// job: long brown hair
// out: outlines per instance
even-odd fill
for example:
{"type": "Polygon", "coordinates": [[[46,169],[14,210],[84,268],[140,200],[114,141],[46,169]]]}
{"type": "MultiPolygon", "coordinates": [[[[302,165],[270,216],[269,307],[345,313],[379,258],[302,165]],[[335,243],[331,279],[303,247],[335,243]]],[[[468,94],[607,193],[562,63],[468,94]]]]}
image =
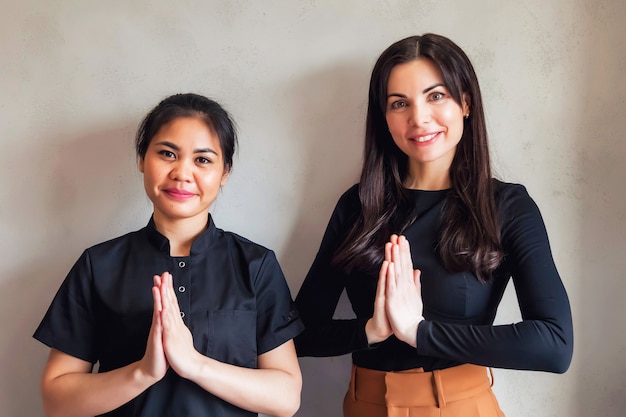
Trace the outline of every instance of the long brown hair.
{"type": "Polygon", "coordinates": [[[371,75],[365,137],[364,160],[360,179],[359,194],[362,210],[357,220],[334,255],[333,262],[348,271],[377,271],[383,259],[383,246],[392,233],[400,233],[415,221],[414,211],[404,184],[408,167],[408,158],[395,144],[389,132],[386,120],[387,86],[391,71],[397,65],[424,58],[429,60],[440,70],[445,86],[459,107],[465,94],[471,115],[464,122],[463,133],[450,168],[451,188],[445,203],[439,232],[438,251],[444,267],[451,272],[471,271],[482,281],[488,280],[503,258],[490,164],[486,126],[479,84],[473,67],[467,55],[448,38],[433,33],[403,39],[389,46],[377,60],[371,75]]]}

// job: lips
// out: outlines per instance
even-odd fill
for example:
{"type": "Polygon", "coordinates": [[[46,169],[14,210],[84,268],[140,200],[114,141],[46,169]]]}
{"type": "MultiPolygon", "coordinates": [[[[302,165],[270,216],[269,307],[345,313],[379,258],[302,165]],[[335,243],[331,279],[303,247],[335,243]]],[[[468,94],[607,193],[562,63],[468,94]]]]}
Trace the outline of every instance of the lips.
{"type": "Polygon", "coordinates": [[[193,197],[195,194],[185,190],[173,188],[168,188],[170,189],[166,189],[163,191],[171,197],[177,199],[185,199],[193,197]]]}
{"type": "Polygon", "coordinates": [[[436,133],[431,133],[423,135],[418,135],[414,137],[411,137],[410,140],[417,142],[420,144],[427,144],[427,143],[432,141],[438,137],[440,132],[434,132],[436,133]]]}

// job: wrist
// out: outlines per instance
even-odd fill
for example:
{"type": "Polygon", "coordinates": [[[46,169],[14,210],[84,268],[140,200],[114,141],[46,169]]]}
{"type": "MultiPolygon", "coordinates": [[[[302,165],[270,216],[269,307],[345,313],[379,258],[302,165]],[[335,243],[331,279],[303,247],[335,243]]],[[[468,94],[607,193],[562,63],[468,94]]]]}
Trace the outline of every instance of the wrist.
{"type": "Polygon", "coordinates": [[[384,341],[388,336],[381,335],[376,329],[375,323],[373,318],[370,318],[366,323],[365,327],[365,331],[368,344],[371,345],[384,341]]]}
{"type": "Polygon", "coordinates": [[[419,324],[423,319],[420,319],[404,330],[401,335],[401,340],[406,343],[415,348],[417,348],[417,335],[419,324]]]}
{"type": "Polygon", "coordinates": [[[145,389],[153,385],[161,379],[157,377],[144,369],[142,361],[137,361],[139,362],[135,362],[134,366],[131,370],[131,377],[133,384],[142,389],[145,389]]]}
{"type": "Polygon", "coordinates": [[[200,376],[204,374],[206,370],[207,360],[208,358],[202,355],[198,352],[195,349],[190,356],[186,367],[179,372],[179,375],[183,378],[194,381],[200,378],[200,376]]]}

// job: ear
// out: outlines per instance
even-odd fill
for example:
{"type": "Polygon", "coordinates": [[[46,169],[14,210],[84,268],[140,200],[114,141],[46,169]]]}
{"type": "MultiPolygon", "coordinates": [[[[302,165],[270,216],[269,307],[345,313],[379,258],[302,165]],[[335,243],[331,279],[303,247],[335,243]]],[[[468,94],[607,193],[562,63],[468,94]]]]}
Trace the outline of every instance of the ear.
{"type": "Polygon", "coordinates": [[[142,157],[140,157],[138,162],[138,166],[139,170],[143,175],[144,172],[144,158],[142,157]]]}
{"type": "Polygon", "coordinates": [[[230,166],[229,168],[225,169],[221,179],[220,186],[225,186],[228,180],[231,170],[230,166]]]}
{"type": "Polygon", "coordinates": [[[467,93],[463,93],[462,98],[462,113],[465,117],[465,115],[469,115],[470,111],[471,110],[469,105],[470,99],[469,95],[467,93]]]}

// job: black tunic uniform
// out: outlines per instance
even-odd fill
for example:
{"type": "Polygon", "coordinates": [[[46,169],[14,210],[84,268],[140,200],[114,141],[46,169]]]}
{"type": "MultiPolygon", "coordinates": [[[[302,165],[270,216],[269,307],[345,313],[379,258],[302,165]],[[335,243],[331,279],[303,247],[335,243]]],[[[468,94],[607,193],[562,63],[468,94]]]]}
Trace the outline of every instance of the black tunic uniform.
{"type": "MultiPolygon", "coordinates": [[[[152,219],[145,228],[87,249],[74,266],[60,288],[34,337],[47,345],[77,358],[93,363],[99,362],[99,373],[122,367],[141,359],[144,354],[153,311],[152,289],[154,276],[169,271],[172,275],[183,320],[192,333],[195,348],[204,355],[229,364],[251,368],[257,367],[257,356],[269,351],[296,336],[304,327],[295,310],[288,287],[274,253],[235,234],[217,229],[209,215],[209,227],[194,243],[188,257],[170,257],[169,240],[157,231],[152,219]]],[[[252,416],[257,414],[240,409],[212,395],[194,383],[180,377],[170,369],[164,378],[137,397],[106,416],[177,416],[252,416]]]]}

